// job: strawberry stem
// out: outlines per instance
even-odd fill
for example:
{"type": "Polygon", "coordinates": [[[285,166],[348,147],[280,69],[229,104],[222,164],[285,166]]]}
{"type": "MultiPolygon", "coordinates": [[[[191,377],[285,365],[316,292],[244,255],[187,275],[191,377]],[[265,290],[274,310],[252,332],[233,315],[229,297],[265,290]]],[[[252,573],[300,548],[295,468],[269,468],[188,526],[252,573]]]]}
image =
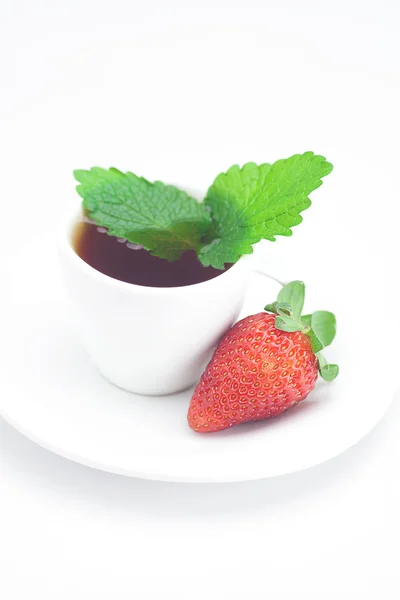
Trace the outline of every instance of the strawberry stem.
{"type": "Polygon", "coordinates": [[[272,313],[276,315],[275,324],[276,328],[286,332],[293,332],[300,331],[309,337],[313,351],[318,359],[320,376],[326,381],[332,382],[337,376],[340,368],[334,364],[328,364],[320,351],[331,344],[335,336],[336,330],[336,320],[334,314],[328,311],[316,311],[311,314],[302,315],[302,311],[304,303],[305,289],[304,283],[300,281],[293,281],[285,285],[278,295],[277,301],[265,306],[264,310],[272,313]]]}

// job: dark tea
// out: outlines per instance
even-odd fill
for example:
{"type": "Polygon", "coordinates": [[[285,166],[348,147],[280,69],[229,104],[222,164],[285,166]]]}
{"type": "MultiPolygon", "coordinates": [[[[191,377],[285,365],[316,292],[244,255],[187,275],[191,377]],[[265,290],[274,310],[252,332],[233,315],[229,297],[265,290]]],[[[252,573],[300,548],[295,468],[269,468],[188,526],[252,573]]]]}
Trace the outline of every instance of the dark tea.
{"type": "Polygon", "coordinates": [[[195,251],[188,251],[182,254],[179,260],[171,262],[153,256],[141,247],[130,243],[126,240],[107,235],[106,229],[102,227],[97,227],[95,223],[89,219],[85,218],[76,224],[73,236],[73,247],[78,256],[96,270],[108,276],[118,280],[142,286],[161,287],[173,287],[186,286],[210,280],[220,275],[223,271],[203,266],[198,259],[195,251]]]}

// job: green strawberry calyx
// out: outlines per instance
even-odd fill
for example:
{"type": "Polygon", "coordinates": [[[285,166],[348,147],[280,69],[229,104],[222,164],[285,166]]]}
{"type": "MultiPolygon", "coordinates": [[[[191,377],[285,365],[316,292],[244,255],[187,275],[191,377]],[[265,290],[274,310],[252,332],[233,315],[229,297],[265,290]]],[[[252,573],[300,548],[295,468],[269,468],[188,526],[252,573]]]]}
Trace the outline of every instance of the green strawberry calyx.
{"type": "Polygon", "coordinates": [[[322,378],[328,382],[332,382],[337,376],[339,372],[339,368],[337,364],[328,364],[321,351],[331,344],[336,334],[336,319],[334,314],[328,311],[316,311],[311,314],[302,315],[305,296],[305,284],[301,281],[293,281],[283,286],[278,295],[277,301],[265,306],[264,310],[276,314],[275,327],[283,331],[290,332],[300,331],[309,337],[313,351],[317,356],[319,367],[319,372],[322,378]]]}

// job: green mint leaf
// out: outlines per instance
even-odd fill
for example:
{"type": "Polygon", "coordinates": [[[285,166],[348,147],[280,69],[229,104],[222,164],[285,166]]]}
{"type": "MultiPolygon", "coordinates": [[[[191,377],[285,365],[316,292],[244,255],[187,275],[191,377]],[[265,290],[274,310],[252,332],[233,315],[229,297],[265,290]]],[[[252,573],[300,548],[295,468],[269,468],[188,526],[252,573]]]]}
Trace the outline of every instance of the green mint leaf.
{"type": "Polygon", "coordinates": [[[311,327],[311,321],[312,315],[310,314],[306,315],[301,316],[301,320],[304,325],[310,327],[311,327]]]}
{"type": "Polygon", "coordinates": [[[339,368],[337,364],[327,364],[320,369],[320,374],[323,379],[327,382],[332,382],[338,376],[339,372],[339,368]]]}
{"type": "Polygon", "coordinates": [[[273,164],[263,164],[247,163],[241,168],[237,165],[232,166],[228,171],[217,176],[213,184],[208,191],[204,202],[211,210],[216,238],[200,250],[199,257],[205,266],[211,265],[216,268],[223,268],[225,263],[235,263],[241,255],[252,253],[252,245],[263,239],[275,241],[276,235],[291,236],[291,227],[301,224],[302,218],[299,214],[311,205],[308,195],[322,184],[321,178],[329,174],[333,167],[324,157],[316,155],[311,151],[278,161],[273,164]]]}
{"type": "Polygon", "coordinates": [[[96,167],[88,171],[82,170],[74,170],[74,175],[79,184],[76,189],[83,199],[83,205],[89,216],[98,225],[106,228],[109,235],[127,239],[129,242],[142,245],[154,255],[169,260],[176,260],[186,249],[199,251],[203,238],[211,227],[211,217],[206,206],[175,187],[158,182],[152,183],[129,172],[123,173],[113,168],[108,170],[96,167]]]}
{"type": "Polygon", "coordinates": [[[302,331],[303,327],[301,323],[292,317],[283,315],[278,315],[275,320],[275,327],[283,331],[289,332],[302,331]]]}
{"type": "Polygon", "coordinates": [[[278,295],[278,302],[287,303],[291,305],[294,317],[296,318],[300,318],[304,303],[305,293],[305,284],[301,281],[292,281],[285,285],[280,291],[278,295]]]}

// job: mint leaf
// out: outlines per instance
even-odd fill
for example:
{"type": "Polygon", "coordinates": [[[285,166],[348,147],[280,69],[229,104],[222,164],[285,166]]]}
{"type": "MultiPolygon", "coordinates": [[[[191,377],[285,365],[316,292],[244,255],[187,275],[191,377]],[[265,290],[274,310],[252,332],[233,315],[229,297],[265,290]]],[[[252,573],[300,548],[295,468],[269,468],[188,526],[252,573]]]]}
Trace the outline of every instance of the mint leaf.
{"type": "Polygon", "coordinates": [[[235,263],[241,255],[251,253],[253,244],[263,239],[274,241],[276,235],[291,236],[291,227],[301,223],[302,218],[299,214],[311,205],[308,195],[322,184],[321,178],[329,174],[333,167],[324,157],[316,155],[311,151],[269,164],[257,165],[253,163],[247,163],[241,168],[237,165],[232,166],[228,171],[217,176],[205,199],[205,203],[211,211],[216,238],[200,250],[199,257],[204,265],[222,269],[225,263],[235,263]]]}
{"type": "Polygon", "coordinates": [[[310,314],[306,315],[301,316],[301,320],[304,325],[308,327],[311,327],[311,323],[312,315],[310,314]]]}
{"type": "Polygon", "coordinates": [[[203,238],[211,227],[211,218],[206,206],[175,187],[158,182],[152,183],[129,172],[123,173],[114,168],[108,170],[96,167],[88,171],[82,170],[74,170],[74,175],[79,184],[76,189],[83,199],[83,206],[89,217],[99,225],[105,227],[109,235],[127,239],[129,242],[142,245],[154,255],[170,260],[177,260],[186,249],[199,251],[203,238]]]}
{"type": "Polygon", "coordinates": [[[292,281],[284,286],[280,291],[278,295],[278,302],[287,303],[291,305],[294,318],[299,318],[301,314],[303,308],[305,295],[305,284],[301,281],[292,281]]]}

